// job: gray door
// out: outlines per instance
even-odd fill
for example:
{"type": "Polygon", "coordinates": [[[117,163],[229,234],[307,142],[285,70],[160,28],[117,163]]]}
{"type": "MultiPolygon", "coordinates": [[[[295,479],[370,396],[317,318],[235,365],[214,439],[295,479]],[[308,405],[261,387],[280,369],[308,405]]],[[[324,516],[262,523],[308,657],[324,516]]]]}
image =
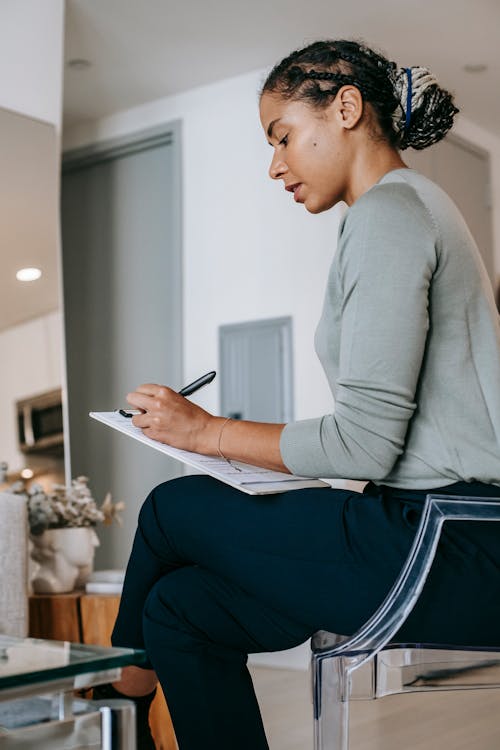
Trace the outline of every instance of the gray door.
{"type": "Polygon", "coordinates": [[[494,283],[493,245],[490,188],[490,167],[488,154],[472,146],[453,136],[449,136],[429,149],[421,151],[410,150],[403,152],[403,158],[408,164],[440,185],[452,198],[462,213],[477,244],[490,278],[494,283]]]}
{"type": "Polygon", "coordinates": [[[235,418],[256,421],[281,423],[293,420],[292,365],[292,335],[291,318],[287,317],[220,326],[219,330],[221,414],[235,418]]]}
{"type": "Polygon", "coordinates": [[[128,556],[140,504],[152,487],[181,473],[178,463],[90,419],[88,411],[107,411],[126,406],[125,395],[142,383],[159,383],[178,387],[182,386],[181,347],[181,293],[179,145],[175,129],[163,134],[115,145],[91,154],[67,153],[64,163],[62,186],[62,221],[64,304],[71,460],[72,476],[87,475],[97,500],[110,490],[114,499],[125,501],[124,528],[99,529],[101,546],[95,562],[101,567],[124,565],[128,556]]]}

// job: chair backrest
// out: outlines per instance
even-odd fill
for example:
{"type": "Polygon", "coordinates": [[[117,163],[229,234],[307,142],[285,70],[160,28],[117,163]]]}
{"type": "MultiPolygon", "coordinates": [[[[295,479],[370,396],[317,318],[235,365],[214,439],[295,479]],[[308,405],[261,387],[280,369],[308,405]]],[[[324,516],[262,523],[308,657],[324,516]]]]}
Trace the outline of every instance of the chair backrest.
{"type": "Polygon", "coordinates": [[[350,669],[356,669],[380,651],[393,637],[404,622],[415,605],[425,583],[434,558],[443,524],[446,520],[465,521],[500,521],[500,498],[490,498],[428,494],[426,500],[418,530],[403,569],[388,595],[377,611],[354,635],[331,647],[321,648],[321,638],[311,644],[318,658],[344,655],[349,657],[350,669]]]}
{"type": "Polygon", "coordinates": [[[26,501],[24,497],[9,493],[0,493],[0,623],[0,633],[20,637],[26,637],[28,629],[28,608],[27,585],[28,555],[28,529],[26,501]]]}

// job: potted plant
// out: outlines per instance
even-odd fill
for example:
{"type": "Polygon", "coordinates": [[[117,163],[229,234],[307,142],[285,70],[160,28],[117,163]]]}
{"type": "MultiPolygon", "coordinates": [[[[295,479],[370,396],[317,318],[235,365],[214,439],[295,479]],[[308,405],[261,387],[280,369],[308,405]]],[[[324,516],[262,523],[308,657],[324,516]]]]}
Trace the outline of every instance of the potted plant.
{"type": "Polygon", "coordinates": [[[70,486],[54,485],[52,492],[46,493],[40,484],[33,483],[28,490],[21,481],[13,485],[10,490],[26,496],[31,540],[32,541],[31,558],[38,564],[32,576],[31,581],[35,593],[57,593],[68,592],[83,586],[92,572],[95,547],[100,544],[95,530],[97,523],[110,524],[116,519],[120,524],[121,520],[116,514],[124,508],[123,502],[113,503],[109,492],[99,508],[88,487],[88,478],[81,476],[73,480],[70,486]]]}

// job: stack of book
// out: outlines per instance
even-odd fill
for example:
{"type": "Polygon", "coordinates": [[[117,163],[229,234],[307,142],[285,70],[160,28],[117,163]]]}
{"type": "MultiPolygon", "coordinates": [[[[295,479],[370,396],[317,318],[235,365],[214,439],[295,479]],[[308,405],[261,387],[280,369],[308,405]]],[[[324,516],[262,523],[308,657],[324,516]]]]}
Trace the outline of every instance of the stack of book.
{"type": "Polygon", "coordinates": [[[86,584],[86,593],[103,594],[121,594],[122,590],[125,573],[125,570],[116,570],[110,569],[108,570],[94,571],[86,584]]]}

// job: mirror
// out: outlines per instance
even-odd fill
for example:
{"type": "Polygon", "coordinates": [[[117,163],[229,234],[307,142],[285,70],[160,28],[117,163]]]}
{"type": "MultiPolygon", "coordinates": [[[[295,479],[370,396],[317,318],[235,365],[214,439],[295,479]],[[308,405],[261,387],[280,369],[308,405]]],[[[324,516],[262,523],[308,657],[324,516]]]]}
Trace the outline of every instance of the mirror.
{"type": "Polygon", "coordinates": [[[41,441],[42,436],[54,431],[58,418],[57,407],[50,410],[31,409],[31,405],[47,404],[46,396],[58,394],[62,380],[62,325],[59,272],[59,221],[58,217],[59,159],[59,142],[55,125],[0,108],[0,188],[1,200],[0,241],[2,265],[0,273],[0,408],[0,462],[8,465],[7,471],[0,472],[0,489],[23,476],[37,482],[48,488],[55,482],[64,482],[64,464],[62,444],[59,440],[41,441]],[[24,282],[16,280],[16,273],[20,268],[40,268],[42,274],[39,280],[24,282]],[[23,453],[19,448],[20,432],[29,444],[23,453]],[[17,404],[23,401],[18,414],[17,404]]]}

